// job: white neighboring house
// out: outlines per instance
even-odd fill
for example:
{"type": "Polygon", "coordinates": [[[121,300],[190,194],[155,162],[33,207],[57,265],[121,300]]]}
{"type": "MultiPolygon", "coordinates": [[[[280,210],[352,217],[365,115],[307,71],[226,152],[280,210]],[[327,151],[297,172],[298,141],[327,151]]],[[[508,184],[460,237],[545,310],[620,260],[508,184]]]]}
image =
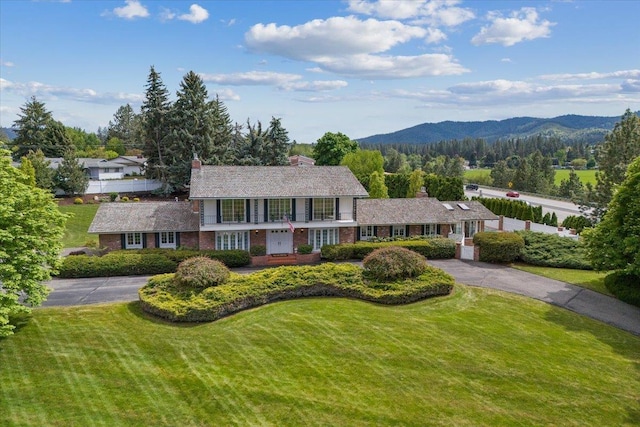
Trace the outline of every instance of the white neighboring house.
{"type": "Polygon", "coordinates": [[[119,164],[123,166],[123,172],[125,176],[135,176],[144,175],[146,166],[147,158],[140,156],[120,156],[110,161],[119,164]]]}
{"type": "MultiPolygon", "coordinates": [[[[107,180],[122,179],[124,176],[124,166],[121,164],[116,162],[103,159],[89,158],[78,158],[77,160],[91,180],[107,180]]],[[[47,158],[45,159],[51,162],[50,167],[56,171],[63,161],[63,158],[47,158]]]]}

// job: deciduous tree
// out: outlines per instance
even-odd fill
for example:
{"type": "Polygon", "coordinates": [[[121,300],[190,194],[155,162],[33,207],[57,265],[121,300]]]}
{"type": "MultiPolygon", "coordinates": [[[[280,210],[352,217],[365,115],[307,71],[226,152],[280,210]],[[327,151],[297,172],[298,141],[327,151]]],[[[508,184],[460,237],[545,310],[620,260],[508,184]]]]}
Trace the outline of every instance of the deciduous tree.
{"type": "Polygon", "coordinates": [[[349,137],[339,132],[335,133],[327,132],[321,138],[317,140],[313,150],[317,166],[332,165],[339,165],[345,155],[351,152],[355,152],[358,148],[358,144],[356,141],[352,141],[349,137]]]}
{"type": "Polygon", "coordinates": [[[356,150],[345,155],[340,164],[349,168],[354,175],[365,188],[365,189],[369,190],[369,180],[373,172],[384,173],[383,165],[385,160],[379,150],[356,150]]]}
{"type": "Polygon", "coordinates": [[[369,198],[389,198],[388,190],[385,184],[384,173],[379,171],[375,171],[370,175],[369,182],[369,198]]]}
{"type": "Polygon", "coordinates": [[[31,306],[40,305],[46,298],[49,289],[41,282],[49,279],[59,260],[59,254],[66,216],[59,212],[51,194],[46,191],[26,183],[27,179],[23,173],[11,165],[10,152],[0,149],[0,196],[3,200],[0,204],[0,336],[7,336],[13,333],[14,326],[10,322],[16,314],[29,312],[31,306]]]}

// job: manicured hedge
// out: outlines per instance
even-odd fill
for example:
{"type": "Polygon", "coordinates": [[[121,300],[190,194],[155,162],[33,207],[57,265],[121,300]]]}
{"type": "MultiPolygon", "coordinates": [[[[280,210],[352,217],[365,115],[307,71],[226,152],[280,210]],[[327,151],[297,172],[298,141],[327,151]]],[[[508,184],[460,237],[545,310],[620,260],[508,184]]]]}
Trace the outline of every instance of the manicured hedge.
{"type": "Polygon", "coordinates": [[[173,322],[201,322],[212,321],[237,312],[276,301],[315,296],[329,296],[350,297],[383,304],[401,304],[410,303],[430,297],[449,294],[455,282],[452,276],[433,266],[428,266],[426,272],[417,278],[390,282],[377,282],[364,279],[362,268],[352,264],[340,264],[327,263],[316,266],[289,266],[262,270],[252,274],[243,275],[232,273],[228,281],[221,285],[208,288],[200,292],[186,289],[178,285],[173,274],[158,275],[151,278],[139,292],[142,310],[173,322]]]}
{"type": "Polygon", "coordinates": [[[100,257],[83,255],[73,256],[69,256],[64,259],[60,268],[58,276],[62,278],[72,278],[105,277],[129,275],[148,275],[172,272],[176,270],[178,264],[174,261],[160,254],[147,254],[112,252],[100,257]]]}
{"type": "Polygon", "coordinates": [[[566,268],[588,270],[593,269],[586,257],[585,248],[582,241],[571,238],[550,234],[528,231],[517,231],[516,233],[523,237],[524,241],[524,247],[520,253],[520,260],[531,265],[543,266],[557,268],[566,268]]]}
{"type": "Polygon", "coordinates": [[[239,267],[249,265],[252,260],[248,252],[238,250],[218,251],[177,250],[165,249],[143,249],[139,250],[121,250],[110,252],[103,256],[90,256],[82,255],[65,257],[57,275],[62,278],[104,277],[134,275],[150,275],[175,272],[179,263],[186,259],[198,256],[204,256],[221,262],[228,267],[239,267]]]}
{"type": "Polygon", "coordinates": [[[363,241],[351,244],[349,243],[334,245],[326,245],[321,248],[321,254],[323,258],[330,261],[354,259],[363,259],[376,249],[384,247],[395,246],[399,246],[411,250],[420,254],[429,259],[449,259],[455,257],[455,240],[444,238],[427,238],[429,239],[411,240],[400,240],[385,242],[373,242],[363,241]]]}
{"type": "Polygon", "coordinates": [[[511,232],[479,232],[474,235],[473,239],[474,245],[480,246],[480,261],[496,263],[506,263],[515,261],[519,257],[521,252],[524,247],[524,239],[519,234],[511,232]]]}
{"type": "Polygon", "coordinates": [[[605,277],[604,281],[606,288],[620,300],[633,305],[640,307],[640,277],[621,271],[617,271],[610,274],[605,277]]]}

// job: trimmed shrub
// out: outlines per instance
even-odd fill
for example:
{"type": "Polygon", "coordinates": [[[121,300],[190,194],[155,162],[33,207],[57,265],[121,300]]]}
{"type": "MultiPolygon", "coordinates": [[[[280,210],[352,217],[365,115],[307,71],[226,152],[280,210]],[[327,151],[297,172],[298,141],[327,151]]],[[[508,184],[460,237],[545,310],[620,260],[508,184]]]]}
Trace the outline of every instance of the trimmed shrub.
{"type": "Polygon", "coordinates": [[[74,204],[77,205],[84,204],[84,200],[82,198],[78,197],[74,199],[74,204]]]}
{"type": "Polygon", "coordinates": [[[135,253],[112,252],[101,257],[95,256],[80,255],[69,257],[65,257],[59,270],[59,277],[66,278],[107,277],[127,275],[147,275],[174,272],[177,266],[177,263],[161,255],[153,254],[144,255],[135,253]]]}
{"type": "Polygon", "coordinates": [[[633,305],[640,307],[640,277],[623,271],[617,271],[605,276],[604,283],[607,289],[612,293],[620,300],[633,305]]]}
{"type": "Polygon", "coordinates": [[[123,202],[127,202],[129,201],[129,197],[125,196],[121,198],[122,203],[123,202]]]}
{"type": "Polygon", "coordinates": [[[568,229],[575,229],[577,233],[580,233],[585,229],[583,228],[592,227],[591,221],[587,218],[581,215],[573,216],[568,216],[562,221],[562,226],[568,229]]]}
{"type": "Polygon", "coordinates": [[[381,281],[389,281],[417,277],[426,271],[427,264],[425,258],[419,254],[403,247],[392,246],[377,249],[365,257],[363,261],[363,265],[366,276],[381,281]]]}
{"type": "Polygon", "coordinates": [[[135,202],[139,202],[140,200],[140,198],[136,197],[132,200],[135,202]]]}
{"type": "Polygon", "coordinates": [[[405,304],[415,302],[430,297],[449,294],[453,288],[455,281],[452,276],[435,267],[427,266],[425,272],[417,278],[390,282],[364,281],[362,268],[352,264],[341,264],[326,263],[316,266],[301,266],[281,267],[262,270],[251,274],[232,274],[227,282],[221,285],[207,288],[200,292],[186,291],[177,284],[173,274],[153,276],[139,292],[142,310],[174,322],[199,322],[212,321],[237,312],[276,301],[315,296],[333,296],[355,298],[382,304],[405,304]]]}
{"type": "Polygon", "coordinates": [[[229,269],[219,261],[203,256],[190,258],[180,263],[175,274],[175,278],[178,284],[190,288],[197,290],[201,290],[212,286],[216,286],[226,282],[230,274],[229,269]]]}
{"type": "Polygon", "coordinates": [[[586,251],[582,241],[553,234],[549,234],[529,231],[517,231],[516,233],[523,237],[524,241],[524,247],[520,254],[520,260],[528,264],[533,265],[560,268],[566,268],[586,270],[593,269],[586,257],[586,251]]]}
{"type": "Polygon", "coordinates": [[[515,261],[519,257],[521,252],[524,247],[524,239],[519,234],[511,232],[479,232],[474,235],[473,239],[474,245],[480,246],[480,261],[495,263],[506,263],[515,261]]]}
{"type": "Polygon", "coordinates": [[[363,259],[376,249],[383,247],[398,246],[406,248],[420,254],[428,259],[450,259],[455,257],[455,240],[444,238],[420,237],[422,238],[412,238],[404,240],[399,240],[395,239],[390,241],[378,242],[363,241],[352,244],[351,243],[334,245],[326,245],[321,248],[321,253],[322,257],[330,261],[354,259],[363,259]]]}
{"type": "Polygon", "coordinates": [[[109,199],[112,203],[113,202],[118,198],[119,194],[116,192],[113,192],[109,193],[109,199]]]}
{"type": "Polygon", "coordinates": [[[262,245],[255,245],[251,246],[249,251],[251,256],[262,256],[266,255],[266,246],[262,245]]]}
{"type": "Polygon", "coordinates": [[[302,244],[298,246],[298,253],[301,254],[311,254],[313,250],[313,246],[308,244],[302,244]]]}

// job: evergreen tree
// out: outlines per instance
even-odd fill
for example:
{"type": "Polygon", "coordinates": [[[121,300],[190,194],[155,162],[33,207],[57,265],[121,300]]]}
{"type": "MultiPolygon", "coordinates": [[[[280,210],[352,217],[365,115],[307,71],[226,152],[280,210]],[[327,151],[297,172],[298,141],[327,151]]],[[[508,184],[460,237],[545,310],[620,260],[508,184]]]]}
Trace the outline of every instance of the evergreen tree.
{"type": "Polygon", "coordinates": [[[264,157],[264,135],[262,130],[262,126],[259,120],[256,125],[251,126],[249,120],[247,120],[247,124],[248,132],[246,136],[246,145],[245,156],[239,160],[241,165],[263,165],[262,160],[264,157]]]}
{"type": "Polygon", "coordinates": [[[31,151],[22,159],[28,159],[34,168],[35,182],[35,186],[42,189],[52,191],[54,186],[54,177],[55,171],[50,166],[51,162],[47,160],[41,150],[37,150],[36,152],[31,151]]]}
{"type": "Polygon", "coordinates": [[[68,149],[63,158],[63,160],[56,171],[55,180],[55,185],[66,193],[64,194],[71,196],[84,194],[89,184],[89,177],[84,171],[83,167],[75,156],[74,151],[68,149]]]}
{"type": "Polygon", "coordinates": [[[45,104],[39,101],[35,97],[31,97],[21,109],[21,114],[18,114],[18,119],[14,122],[13,126],[16,130],[16,138],[9,143],[13,158],[16,160],[24,156],[30,151],[35,151],[45,146],[45,131],[48,126],[53,120],[51,112],[46,110],[45,104]]]}
{"type": "Polygon", "coordinates": [[[592,219],[596,222],[601,219],[606,211],[607,206],[612,199],[616,186],[624,180],[626,170],[629,164],[640,155],[640,118],[634,113],[627,109],[620,122],[616,123],[612,132],[606,135],[604,143],[598,151],[597,157],[599,170],[596,174],[596,184],[594,189],[589,195],[587,203],[581,203],[593,208],[591,215],[592,219]]]}
{"type": "Polygon", "coordinates": [[[375,171],[370,175],[369,182],[369,198],[389,198],[388,191],[385,182],[384,174],[379,171],[375,171]]]}
{"type": "Polygon", "coordinates": [[[226,164],[224,161],[225,156],[232,139],[235,135],[234,133],[237,129],[233,125],[229,114],[226,107],[216,94],[215,100],[211,101],[211,106],[213,117],[212,153],[212,157],[209,164],[218,164],[222,163],[226,164]]]}
{"type": "Polygon", "coordinates": [[[180,85],[180,89],[177,93],[177,98],[170,113],[170,135],[167,141],[167,152],[169,156],[166,161],[168,168],[167,181],[171,190],[183,190],[190,181],[191,161],[196,154],[203,164],[220,164],[221,160],[213,144],[214,128],[214,115],[213,104],[208,101],[208,94],[202,79],[191,70],[184,77],[180,85]]]}
{"type": "Polygon", "coordinates": [[[66,152],[70,150],[75,152],[75,148],[71,140],[68,135],[67,130],[61,122],[51,120],[44,130],[44,144],[41,148],[46,158],[47,157],[63,157],[66,152]]]}
{"type": "Polygon", "coordinates": [[[388,189],[388,193],[390,198],[405,198],[408,190],[409,182],[409,175],[404,173],[399,173],[397,174],[388,174],[384,175],[385,180],[385,184],[388,189]]]}
{"type": "Polygon", "coordinates": [[[549,224],[550,225],[556,227],[558,226],[558,222],[556,213],[554,212],[553,211],[550,219],[549,224]]]}
{"type": "Polygon", "coordinates": [[[171,192],[168,181],[168,171],[166,162],[169,157],[166,142],[169,132],[169,119],[170,103],[168,99],[168,91],[162,81],[160,74],[156,72],[152,65],[147,81],[145,99],[141,108],[141,134],[143,138],[143,154],[147,159],[146,176],[151,179],[159,180],[162,184],[161,191],[166,194],[171,192]]]}
{"type": "Polygon", "coordinates": [[[583,198],[585,189],[577,174],[573,168],[570,171],[568,180],[561,180],[558,191],[558,196],[568,198],[573,200],[583,198]]]}
{"type": "Polygon", "coordinates": [[[281,166],[289,164],[288,155],[289,149],[290,147],[288,133],[281,125],[281,120],[273,117],[267,130],[264,137],[265,156],[263,160],[263,164],[271,166],[281,166]]]}
{"type": "Polygon", "coordinates": [[[113,117],[113,121],[109,121],[107,133],[107,140],[114,138],[120,139],[125,149],[134,149],[141,148],[141,144],[138,142],[140,121],[139,117],[138,117],[129,103],[118,108],[113,117]]]}
{"type": "Polygon", "coordinates": [[[512,170],[507,167],[506,161],[501,160],[496,163],[491,171],[490,175],[493,181],[493,186],[501,188],[509,188],[509,183],[513,181],[513,174],[512,170]]]}

